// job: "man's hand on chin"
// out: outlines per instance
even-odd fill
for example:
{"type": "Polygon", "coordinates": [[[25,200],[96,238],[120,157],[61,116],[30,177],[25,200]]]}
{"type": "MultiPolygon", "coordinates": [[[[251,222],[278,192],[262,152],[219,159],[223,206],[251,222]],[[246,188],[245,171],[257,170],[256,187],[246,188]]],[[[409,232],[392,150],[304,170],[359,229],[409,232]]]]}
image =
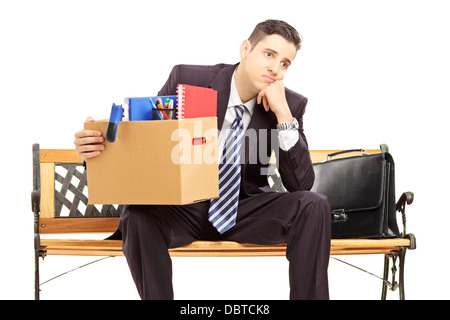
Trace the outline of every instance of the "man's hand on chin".
{"type": "Polygon", "coordinates": [[[284,84],[282,80],[276,80],[261,91],[259,93],[257,97],[257,102],[258,104],[262,102],[265,109],[267,111],[271,110],[276,116],[279,124],[288,122],[292,120],[292,115],[289,108],[286,98],[285,93],[285,89],[284,84]]]}

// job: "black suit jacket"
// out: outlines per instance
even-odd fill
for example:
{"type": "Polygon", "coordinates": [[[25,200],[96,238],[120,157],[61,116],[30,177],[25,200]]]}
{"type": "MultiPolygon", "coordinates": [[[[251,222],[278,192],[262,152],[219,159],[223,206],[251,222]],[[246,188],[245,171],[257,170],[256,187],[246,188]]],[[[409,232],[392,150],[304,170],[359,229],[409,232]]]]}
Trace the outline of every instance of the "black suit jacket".
{"type": "MultiPolygon", "coordinates": [[[[307,102],[305,97],[286,88],[286,98],[292,114],[299,122],[300,139],[291,149],[286,152],[279,148],[276,132],[273,139],[271,130],[275,130],[277,122],[275,114],[271,111],[266,112],[261,104],[256,105],[247,132],[253,129],[259,143],[249,143],[244,143],[241,156],[246,158],[242,161],[241,174],[241,197],[251,196],[258,193],[271,191],[265,172],[269,164],[268,160],[273,150],[277,150],[278,156],[277,162],[283,184],[288,191],[310,190],[314,181],[314,173],[308,149],[306,138],[303,132],[303,116],[307,102]],[[266,156],[261,157],[261,153],[266,156]]],[[[178,65],[174,67],[167,81],[157,95],[171,95],[176,94],[176,88],[179,83],[203,87],[208,87],[217,90],[218,94],[217,113],[219,131],[223,123],[229,98],[232,74],[238,65],[218,64],[213,66],[183,65],[178,65]]]]}

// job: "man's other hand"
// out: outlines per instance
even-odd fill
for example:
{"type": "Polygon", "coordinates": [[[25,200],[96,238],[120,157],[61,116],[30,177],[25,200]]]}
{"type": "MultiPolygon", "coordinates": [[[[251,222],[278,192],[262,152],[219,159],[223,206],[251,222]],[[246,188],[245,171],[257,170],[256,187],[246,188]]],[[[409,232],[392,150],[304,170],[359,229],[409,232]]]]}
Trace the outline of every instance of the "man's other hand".
{"type": "MultiPolygon", "coordinates": [[[[95,157],[100,155],[103,150],[105,149],[105,145],[103,143],[105,140],[100,131],[90,130],[81,130],[75,133],[75,140],[74,142],[76,151],[79,157],[84,160],[95,157]]],[[[95,121],[93,117],[88,117],[85,122],[90,122],[95,121]]]]}

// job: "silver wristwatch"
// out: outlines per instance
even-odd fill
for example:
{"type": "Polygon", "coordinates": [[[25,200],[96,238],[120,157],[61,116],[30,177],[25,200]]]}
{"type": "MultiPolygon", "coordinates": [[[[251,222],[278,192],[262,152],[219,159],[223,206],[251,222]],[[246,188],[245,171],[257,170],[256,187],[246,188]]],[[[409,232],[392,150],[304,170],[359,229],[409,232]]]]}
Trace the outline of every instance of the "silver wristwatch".
{"type": "Polygon", "coordinates": [[[280,130],[298,130],[299,128],[299,124],[296,118],[294,116],[290,122],[283,123],[281,124],[277,124],[277,129],[280,130]]]}

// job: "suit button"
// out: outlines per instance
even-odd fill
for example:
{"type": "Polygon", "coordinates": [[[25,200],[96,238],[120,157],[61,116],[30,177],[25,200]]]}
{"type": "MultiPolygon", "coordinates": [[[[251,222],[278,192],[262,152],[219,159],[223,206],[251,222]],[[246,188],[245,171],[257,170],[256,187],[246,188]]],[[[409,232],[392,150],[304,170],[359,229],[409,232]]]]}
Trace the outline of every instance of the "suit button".
{"type": "Polygon", "coordinates": [[[295,158],[290,158],[291,168],[292,166],[293,170],[297,170],[298,168],[298,166],[296,162],[295,158]]]}

